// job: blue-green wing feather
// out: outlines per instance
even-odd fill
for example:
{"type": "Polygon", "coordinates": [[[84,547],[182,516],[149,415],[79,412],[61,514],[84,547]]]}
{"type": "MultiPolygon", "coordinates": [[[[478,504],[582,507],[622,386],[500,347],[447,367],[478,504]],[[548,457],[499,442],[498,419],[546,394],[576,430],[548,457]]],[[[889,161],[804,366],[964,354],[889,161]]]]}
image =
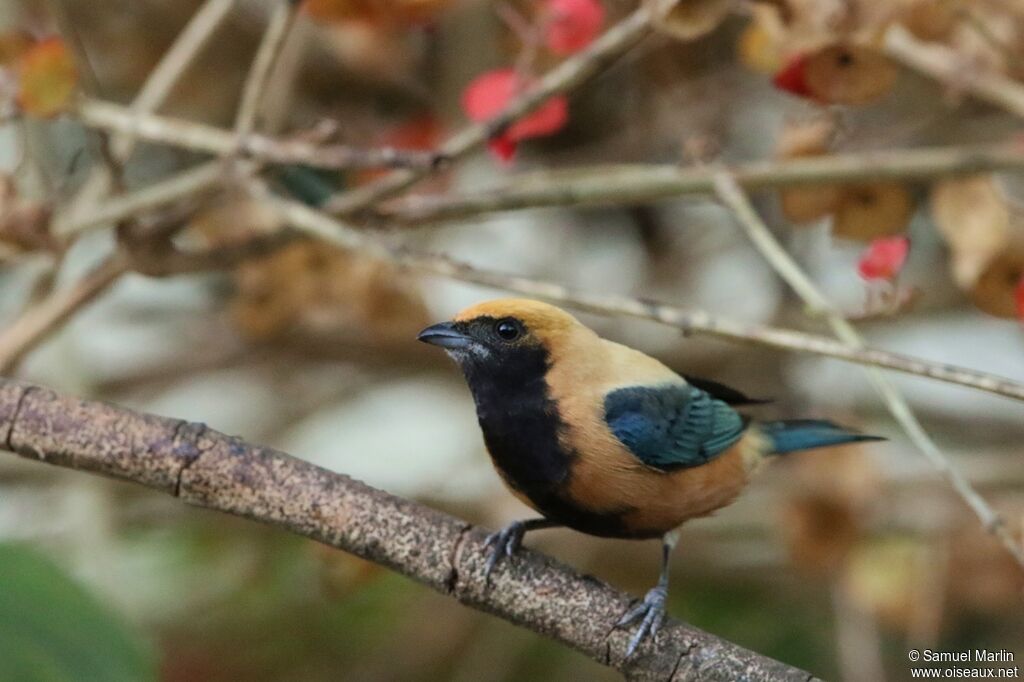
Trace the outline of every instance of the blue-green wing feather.
{"type": "Polygon", "coordinates": [[[628,387],[614,390],[605,397],[605,420],[612,433],[639,459],[650,466],[666,470],[698,466],[711,460],[725,451],[739,440],[745,428],[744,419],[726,403],[711,397],[707,392],[686,384],[666,384],[668,385],[628,387]]]}

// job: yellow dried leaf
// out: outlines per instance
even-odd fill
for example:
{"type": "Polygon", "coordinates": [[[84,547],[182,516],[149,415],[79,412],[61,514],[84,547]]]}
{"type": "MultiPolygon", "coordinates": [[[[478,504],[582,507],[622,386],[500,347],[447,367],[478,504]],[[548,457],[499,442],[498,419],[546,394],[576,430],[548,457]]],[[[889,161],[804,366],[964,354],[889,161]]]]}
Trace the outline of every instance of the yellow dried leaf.
{"type": "Polygon", "coordinates": [[[877,238],[901,233],[907,228],[913,212],[913,204],[910,194],[906,188],[897,183],[878,183],[874,184],[856,185],[844,187],[835,215],[833,233],[837,236],[857,240],[867,241],[877,238]]]}
{"type": "Polygon", "coordinates": [[[927,600],[935,601],[934,594],[930,594],[922,588],[928,585],[929,572],[934,560],[927,546],[917,539],[909,537],[888,537],[860,546],[852,556],[841,586],[848,599],[862,611],[873,615],[881,624],[904,632],[920,621],[921,609],[928,607],[927,600]]]}
{"type": "Polygon", "coordinates": [[[737,48],[737,54],[740,62],[755,72],[770,75],[775,74],[783,65],[783,57],[780,42],[780,36],[773,34],[766,23],[754,21],[748,24],[738,39],[737,48]]]}
{"type": "Polygon", "coordinates": [[[73,59],[64,42],[59,37],[52,37],[37,43],[24,52],[19,61],[19,81],[18,104],[25,113],[41,117],[55,116],[69,108],[77,86],[77,72],[73,59]]]}
{"type": "Polygon", "coordinates": [[[995,256],[1006,247],[1010,237],[1010,212],[1005,198],[992,175],[982,175],[939,182],[933,187],[930,198],[931,213],[935,226],[951,250],[951,266],[955,281],[963,290],[972,287],[995,256]]]}
{"type": "Polygon", "coordinates": [[[804,82],[811,96],[822,102],[832,104],[861,105],[877,101],[889,93],[894,87],[897,77],[897,69],[883,53],[867,46],[844,43],[835,43],[807,55],[804,65],[804,82]]]}
{"type": "Polygon", "coordinates": [[[647,0],[656,4],[655,27],[665,33],[682,41],[690,41],[710,33],[726,19],[734,4],[733,0],[677,0],[673,2],[665,2],[665,0],[647,0]]]}

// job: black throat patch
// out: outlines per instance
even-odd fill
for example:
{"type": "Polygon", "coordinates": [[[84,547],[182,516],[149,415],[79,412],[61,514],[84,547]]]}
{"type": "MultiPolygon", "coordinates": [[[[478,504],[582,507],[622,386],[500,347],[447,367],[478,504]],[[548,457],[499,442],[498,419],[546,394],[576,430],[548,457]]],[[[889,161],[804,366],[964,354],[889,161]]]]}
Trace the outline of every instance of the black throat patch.
{"type": "Polygon", "coordinates": [[[556,403],[551,399],[546,377],[549,366],[549,354],[540,345],[522,345],[492,357],[466,360],[461,366],[474,398],[485,442],[495,466],[509,485],[527,497],[547,518],[583,532],[603,536],[621,537],[630,535],[623,527],[618,514],[599,514],[591,512],[567,497],[573,464],[580,454],[563,446],[560,436],[566,431],[556,403]]]}

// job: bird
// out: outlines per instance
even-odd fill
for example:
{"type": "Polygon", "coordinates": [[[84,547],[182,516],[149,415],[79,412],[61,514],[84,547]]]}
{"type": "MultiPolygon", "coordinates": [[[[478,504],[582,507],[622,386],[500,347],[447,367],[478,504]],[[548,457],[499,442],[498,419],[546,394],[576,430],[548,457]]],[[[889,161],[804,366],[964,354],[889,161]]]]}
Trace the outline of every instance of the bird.
{"type": "Polygon", "coordinates": [[[484,441],[493,464],[509,491],[541,516],[513,522],[487,538],[485,581],[502,558],[514,556],[528,531],[561,526],[602,538],[662,539],[661,571],[657,584],[616,623],[619,629],[636,624],[625,655],[630,658],[647,637],[655,638],[666,616],[670,557],[677,542],[679,526],[691,519],[706,516],[733,502],[767,458],[815,448],[884,439],[850,430],[829,421],[806,419],[759,422],[740,414],[735,408],[760,402],[717,382],[679,375],[656,359],[634,349],[603,338],[561,308],[535,300],[511,298],[485,301],[461,311],[453,319],[422,329],[417,340],[445,349],[462,371],[473,398],[484,441]]]}

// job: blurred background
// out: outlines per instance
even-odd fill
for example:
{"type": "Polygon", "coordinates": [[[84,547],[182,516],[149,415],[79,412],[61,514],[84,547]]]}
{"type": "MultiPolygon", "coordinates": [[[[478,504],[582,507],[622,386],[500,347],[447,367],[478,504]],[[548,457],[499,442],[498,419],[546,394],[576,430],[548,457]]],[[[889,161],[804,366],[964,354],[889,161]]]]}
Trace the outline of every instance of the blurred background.
{"type": "MultiPolygon", "coordinates": [[[[125,484],[0,456],[0,680],[614,680],[618,675],[539,636],[458,605],[382,568],[286,533],[185,506],[172,498],[125,484]]],[[[501,292],[399,272],[389,265],[303,241],[223,271],[165,278],[126,274],[30,353],[14,374],[62,391],[211,425],[493,528],[527,514],[491,470],[462,378],[442,354],[414,341],[418,329],[501,292]]],[[[907,649],[1007,648],[1024,658],[1023,573],[895,425],[858,366],[692,337],[650,323],[580,315],[602,335],[640,348],[686,374],[708,377],[772,401],[755,415],[831,417],[890,438],[889,442],[789,457],[769,468],[732,507],[685,526],[673,564],[671,613],[710,632],[832,680],[908,679],[907,649]]],[[[520,143],[511,162],[480,152],[415,188],[416,194],[471,193],[525,173],[603,163],[699,164],[977,143],[1020,144],[1018,117],[963,95],[963,83],[938,83],[887,59],[879,35],[890,28],[961,56],[966,71],[990,70],[1012,80],[1024,74],[1024,6],[1017,2],[862,2],[859,18],[818,17],[830,3],[690,2],[705,28],[675,36],[670,24],[569,97],[569,118],[555,133],[520,143]],[[788,53],[818,55],[839,37],[864,61],[868,95],[803,98],[773,75],[793,66],[788,53]]],[[[1023,379],[1020,183],[1011,173],[935,183],[894,183],[755,194],[758,207],[791,253],[877,347],[1023,379]],[[906,235],[912,244],[906,264],[879,278],[864,270],[870,239],[906,235]]],[[[521,62],[542,4],[515,0],[384,0],[375,4],[307,2],[292,30],[264,108],[263,129],[283,136],[334,120],[338,142],[431,150],[465,123],[461,94],[483,72],[521,62]]],[[[523,210],[410,227],[367,221],[393,239],[488,268],[561,282],[579,290],[637,295],[736,319],[826,333],[758,255],[725,209],[700,196],[631,205],[523,210]]],[[[47,3],[0,0],[2,31],[43,38],[71,26],[88,60],[93,97],[127,104],[200,4],[197,0],[105,0],[47,3]]],[[[1021,407],[1011,401],[923,379],[894,376],[927,429],[1020,536],[1024,507],[1021,407]]],[[[0,133],[4,212],[28,206],[47,215],[72,199],[98,162],[73,112],[47,119],[8,111],[0,133]]],[[[242,85],[274,3],[239,0],[160,112],[230,129],[242,85]]],[[[0,273],[0,325],[9,326],[33,301],[76,282],[112,248],[114,231],[100,228],[57,250],[7,234],[0,273]]],[[[608,541],[554,529],[531,535],[527,543],[639,596],[657,579],[658,543],[608,541]]],[[[185,244],[214,245],[279,227],[265,209],[229,188],[189,205],[185,244]]],[[[274,185],[310,201],[372,181],[382,172],[322,173],[289,167],[272,171],[274,185]]],[[[143,143],[125,166],[125,187],[139,188],[197,161],[195,152],[143,143]]],[[[563,57],[541,42],[525,69],[539,74],[563,57]]],[[[601,0],[606,27],[636,7],[620,0],[601,0]]]]}

